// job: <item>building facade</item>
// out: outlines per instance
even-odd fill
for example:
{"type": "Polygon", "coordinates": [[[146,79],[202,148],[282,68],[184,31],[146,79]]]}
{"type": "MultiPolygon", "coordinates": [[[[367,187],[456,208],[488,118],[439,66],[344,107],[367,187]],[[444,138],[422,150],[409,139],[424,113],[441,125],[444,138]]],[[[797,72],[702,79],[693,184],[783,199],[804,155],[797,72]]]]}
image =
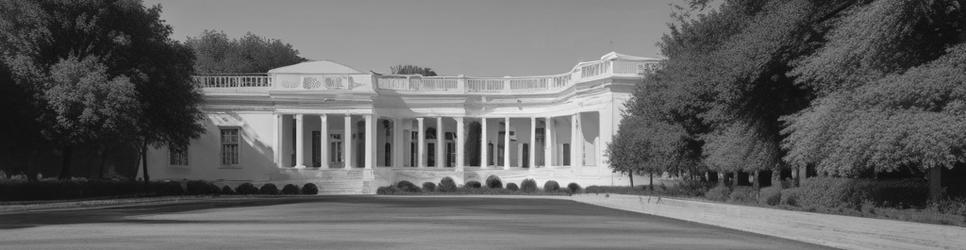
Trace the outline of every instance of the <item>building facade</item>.
{"type": "Polygon", "coordinates": [[[263,75],[196,76],[195,80],[203,91],[206,132],[185,148],[154,148],[148,152],[149,171],[153,179],[188,180],[202,179],[233,187],[241,183],[273,183],[277,185],[314,183],[320,187],[320,193],[374,193],[376,188],[405,180],[415,183],[438,182],[444,177],[451,177],[458,183],[483,180],[492,174],[498,176],[506,183],[532,178],[539,184],[552,179],[564,185],[573,182],[583,185],[627,185],[628,178],[611,172],[604,149],[617,130],[623,106],[642,79],[659,66],[659,59],[623,55],[611,52],[597,60],[579,63],[569,72],[550,76],[494,77],[391,75],[364,73],[330,61],[313,61],[274,69],[263,75]]]}

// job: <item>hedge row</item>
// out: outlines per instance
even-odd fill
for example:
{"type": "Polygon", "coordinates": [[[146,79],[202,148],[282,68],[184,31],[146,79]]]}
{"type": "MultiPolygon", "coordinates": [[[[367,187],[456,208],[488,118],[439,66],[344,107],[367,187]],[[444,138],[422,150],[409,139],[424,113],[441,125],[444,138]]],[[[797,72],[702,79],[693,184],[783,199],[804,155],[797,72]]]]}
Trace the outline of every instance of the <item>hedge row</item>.
{"type": "Polygon", "coordinates": [[[39,181],[6,181],[0,182],[0,201],[58,200],[63,199],[76,199],[100,197],[141,197],[175,195],[206,195],[241,194],[318,194],[318,188],[315,184],[309,183],[304,185],[300,188],[292,184],[288,184],[280,190],[273,184],[266,184],[258,188],[249,183],[242,184],[234,189],[228,186],[220,187],[208,182],[195,180],[183,183],[170,181],[158,182],[151,182],[146,185],[142,182],[132,181],[93,180],[80,179],[62,180],[46,179],[39,181]]]}
{"type": "Polygon", "coordinates": [[[526,179],[521,182],[519,186],[515,183],[506,183],[504,189],[504,184],[498,176],[492,175],[485,179],[484,184],[477,181],[469,181],[461,186],[457,186],[452,178],[448,177],[444,177],[438,184],[430,182],[426,182],[422,184],[421,188],[412,182],[406,181],[400,181],[393,185],[381,187],[377,188],[377,194],[387,195],[396,194],[437,193],[487,194],[504,194],[527,193],[535,193],[539,191],[546,193],[558,193],[562,191],[573,194],[581,191],[582,189],[580,185],[576,183],[571,183],[567,185],[567,189],[561,190],[557,182],[552,180],[545,182],[542,190],[538,189],[535,179],[526,179]]]}

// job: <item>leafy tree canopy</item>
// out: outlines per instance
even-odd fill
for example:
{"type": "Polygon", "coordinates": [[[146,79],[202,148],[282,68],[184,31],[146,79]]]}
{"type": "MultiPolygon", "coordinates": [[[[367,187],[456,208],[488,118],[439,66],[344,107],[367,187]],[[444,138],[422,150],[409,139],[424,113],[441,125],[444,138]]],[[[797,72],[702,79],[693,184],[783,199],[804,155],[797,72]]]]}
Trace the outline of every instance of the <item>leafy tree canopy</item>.
{"type": "Polygon", "coordinates": [[[306,61],[306,59],[299,56],[299,52],[289,44],[276,39],[269,39],[250,33],[238,39],[231,39],[222,31],[205,30],[199,37],[189,37],[186,43],[194,52],[197,58],[194,66],[196,73],[203,74],[246,73],[264,73],[271,69],[294,64],[306,61]]]}
{"type": "Polygon", "coordinates": [[[14,119],[36,119],[40,131],[48,141],[63,148],[62,179],[70,176],[69,160],[72,147],[87,143],[113,141],[135,144],[184,144],[201,133],[202,127],[198,121],[201,115],[198,105],[202,99],[191,80],[193,56],[188,48],[168,38],[172,29],[160,20],[160,7],[145,8],[140,1],[130,0],[68,1],[45,0],[41,1],[0,1],[0,59],[0,64],[8,77],[0,81],[30,95],[28,106],[35,112],[14,119]]]}
{"type": "Polygon", "coordinates": [[[391,74],[408,75],[434,76],[438,74],[430,68],[426,67],[422,67],[414,65],[397,65],[390,67],[391,74]]]}

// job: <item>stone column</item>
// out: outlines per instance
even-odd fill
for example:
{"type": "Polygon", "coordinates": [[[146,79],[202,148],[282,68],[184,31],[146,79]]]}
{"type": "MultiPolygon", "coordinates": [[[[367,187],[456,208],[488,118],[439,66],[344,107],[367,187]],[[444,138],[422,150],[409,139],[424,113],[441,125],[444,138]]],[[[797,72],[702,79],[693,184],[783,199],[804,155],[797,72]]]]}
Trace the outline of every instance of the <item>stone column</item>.
{"type": "Polygon", "coordinates": [[[405,146],[403,140],[403,128],[402,130],[403,119],[399,118],[394,118],[393,120],[392,145],[391,143],[392,151],[392,167],[399,167],[404,166],[403,162],[404,150],[405,146]]]}
{"type": "Polygon", "coordinates": [[[330,168],[329,164],[328,145],[329,144],[328,140],[329,136],[328,129],[328,120],[326,114],[319,115],[320,119],[320,168],[330,168]]]}
{"type": "Polygon", "coordinates": [[[487,126],[486,117],[481,117],[481,151],[480,149],[481,157],[480,168],[486,168],[488,163],[489,158],[488,160],[487,137],[487,126]]]}
{"type": "Polygon", "coordinates": [[[443,122],[443,117],[439,116],[435,119],[437,120],[436,131],[436,137],[435,158],[436,167],[441,168],[445,167],[447,160],[444,149],[446,144],[445,139],[445,134],[443,122]]]}
{"type": "Polygon", "coordinates": [[[457,126],[456,137],[456,159],[455,165],[456,171],[462,172],[464,167],[464,157],[465,131],[463,117],[455,117],[457,126]]]}
{"type": "Polygon", "coordinates": [[[346,113],[344,120],[344,139],[343,137],[344,154],[343,161],[346,169],[353,168],[352,147],[352,121],[350,113],[346,113]]]}
{"type": "Polygon", "coordinates": [[[536,152],[536,130],[537,126],[536,117],[530,117],[531,123],[529,134],[530,134],[530,141],[528,151],[528,165],[530,169],[536,168],[535,164],[536,152]]]}
{"type": "Polygon", "coordinates": [[[579,114],[578,113],[571,116],[571,125],[570,160],[570,166],[578,166],[577,158],[578,160],[577,151],[577,145],[576,147],[578,141],[577,136],[577,122],[579,114]]]}
{"type": "Polygon", "coordinates": [[[284,160],[283,159],[283,139],[284,135],[283,130],[283,118],[284,118],[283,114],[275,114],[275,122],[276,122],[274,127],[275,131],[274,152],[274,157],[277,168],[282,168],[284,160]]]}
{"type": "Polygon", "coordinates": [[[511,143],[510,136],[510,119],[507,115],[507,117],[505,117],[505,125],[504,148],[504,157],[503,161],[504,169],[507,170],[510,168],[510,141],[511,143]]]}
{"type": "Polygon", "coordinates": [[[305,168],[304,161],[304,151],[303,153],[304,145],[304,136],[303,138],[304,132],[303,125],[304,118],[302,114],[295,114],[296,132],[296,146],[295,151],[296,157],[296,161],[294,165],[295,168],[305,168]]]}
{"type": "Polygon", "coordinates": [[[364,114],[365,123],[364,128],[365,128],[364,135],[365,156],[364,157],[365,161],[364,166],[367,169],[372,169],[375,164],[375,153],[374,149],[375,129],[374,114],[364,114]]]}
{"type": "Polygon", "coordinates": [[[544,142],[545,144],[544,150],[545,160],[544,167],[549,167],[553,165],[553,149],[554,145],[553,140],[553,117],[546,117],[545,128],[545,138],[544,142]]]}
{"type": "Polygon", "coordinates": [[[417,135],[418,147],[418,159],[417,163],[419,168],[423,168],[426,167],[426,153],[425,146],[426,148],[425,139],[425,131],[424,118],[420,117],[416,118],[418,123],[418,131],[417,135]]]}

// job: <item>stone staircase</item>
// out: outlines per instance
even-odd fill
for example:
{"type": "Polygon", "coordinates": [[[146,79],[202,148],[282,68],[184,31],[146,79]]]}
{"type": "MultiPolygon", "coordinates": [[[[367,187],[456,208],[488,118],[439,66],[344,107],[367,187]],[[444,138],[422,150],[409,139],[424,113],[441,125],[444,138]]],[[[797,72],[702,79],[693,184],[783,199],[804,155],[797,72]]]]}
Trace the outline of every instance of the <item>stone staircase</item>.
{"type": "Polygon", "coordinates": [[[279,183],[302,185],[306,183],[313,183],[319,186],[319,195],[336,194],[361,194],[365,193],[364,184],[365,170],[361,169],[293,169],[282,171],[270,177],[270,182],[279,183]]]}

